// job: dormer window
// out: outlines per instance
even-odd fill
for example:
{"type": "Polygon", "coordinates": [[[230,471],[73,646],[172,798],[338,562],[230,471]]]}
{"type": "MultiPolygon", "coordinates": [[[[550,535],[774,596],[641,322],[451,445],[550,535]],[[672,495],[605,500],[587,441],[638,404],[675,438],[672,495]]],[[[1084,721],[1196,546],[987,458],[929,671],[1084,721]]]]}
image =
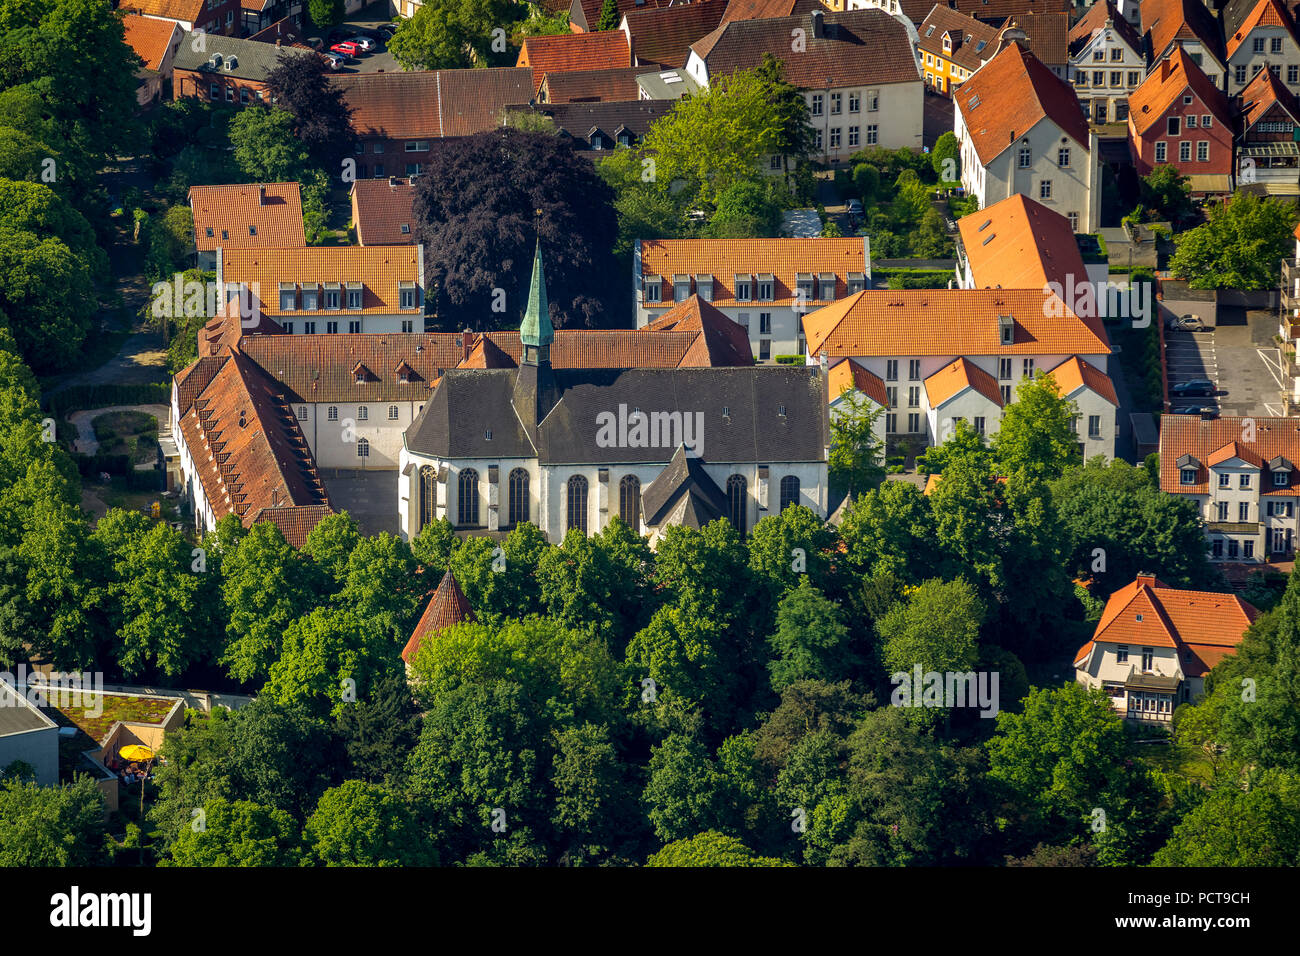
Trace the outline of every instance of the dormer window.
{"type": "Polygon", "coordinates": [[[689,298],[691,281],[690,275],[673,275],[673,289],[675,302],[681,302],[689,298]]]}
{"type": "Polygon", "coordinates": [[[846,277],[847,294],[851,295],[865,290],[865,274],[861,272],[849,272],[846,277]]]}
{"type": "Polygon", "coordinates": [[[796,276],[796,300],[803,303],[810,302],[813,298],[813,278],[811,273],[798,273],[796,276]]]}
{"type": "Polygon", "coordinates": [[[324,308],[328,310],[337,310],[340,306],[341,288],[339,283],[335,282],[325,283],[324,290],[324,308]]]}
{"type": "Polygon", "coordinates": [[[1284,487],[1288,484],[1289,478],[1289,474],[1286,472],[1276,471],[1272,473],[1273,483],[1274,487],[1284,487]]]}
{"type": "Polygon", "coordinates": [[[408,310],[416,308],[416,284],[412,281],[402,281],[398,283],[399,289],[399,309],[408,310]]]}
{"type": "Polygon", "coordinates": [[[771,274],[762,274],[757,277],[757,299],[760,301],[774,301],[774,276],[771,274]]]}
{"type": "Polygon", "coordinates": [[[713,295],[713,276],[710,274],[695,274],[695,281],[697,293],[704,301],[712,301],[713,295]]]}
{"type": "Polygon", "coordinates": [[[295,284],[282,282],[279,286],[280,311],[294,311],[296,308],[296,296],[297,290],[295,284]]]}
{"type": "Polygon", "coordinates": [[[1014,320],[1011,315],[999,316],[999,321],[1000,343],[1003,345],[1012,345],[1014,342],[1014,320]]]}
{"type": "Polygon", "coordinates": [[[304,310],[317,310],[320,306],[320,293],[319,286],[313,284],[309,285],[304,285],[302,292],[304,310]]]}
{"type": "Polygon", "coordinates": [[[346,287],[347,305],[347,309],[361,309],[363,306],[363,287],[361,283],[357,282],[349,282],[346,287]]]}
{"type": "Polygon", "coordinates": [[[834,273],[822,273],[818,275],[817,301],[834,301],[835,297],[836,283],[836,277],[834,273]]]}
{"type": "Polygon", "coordinates": [[[214,231],[213,227],[209,226],[210,227],[206,227],[205,232],[206,237],[210,238],[214,237],[214,231]]]}
{"type": "Polygon", "coordinates": [[[752,276],[749,274],[737,274],[735,277],[735,297],[737,301],[751,301],[753,296],[752,289],[752,276]]]}
{"type": "Polygon", "coordinates": [[[1192,485],[1196,484],[1197,474],[1197,470],[1193,468],[1184,468],[1180,470],[1180,480],[1182,485],[1192,485]]]}
{"type": "Polygon", "coordinates": [[[655,303],[661,302],[662,283],[660,276],[649,276],[644,279],[643,300],[648,303],[652,302],[655,303]]]}
{"type": "Polygon", "coordinates": [[[406,235],[410,234],[410,226],[407,222],[400,225],[400,230],[401,234],[406,235]]]}

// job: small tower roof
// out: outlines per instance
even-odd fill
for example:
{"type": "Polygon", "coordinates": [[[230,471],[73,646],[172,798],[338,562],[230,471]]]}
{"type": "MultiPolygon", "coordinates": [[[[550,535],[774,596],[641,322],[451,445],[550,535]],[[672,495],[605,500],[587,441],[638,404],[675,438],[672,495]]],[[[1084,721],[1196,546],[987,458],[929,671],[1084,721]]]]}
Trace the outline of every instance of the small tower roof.
{"type": "Polygon", "coordinates": [[[550,345],[554,339],[554,329],[549,316],[549,307],[539,238],[536,247],[527,308],[520,329],[521,340],[524,345],[538,347],[550,345]]]}
{"type": "Polygon", "coordinates": [[[458,585],[452,573],[449,569],[445,574],[415,628],[401,655],[404,662],[408,664],[413,661],[424,639],[458,623],[475,620],[468,601],[458,585]]]}

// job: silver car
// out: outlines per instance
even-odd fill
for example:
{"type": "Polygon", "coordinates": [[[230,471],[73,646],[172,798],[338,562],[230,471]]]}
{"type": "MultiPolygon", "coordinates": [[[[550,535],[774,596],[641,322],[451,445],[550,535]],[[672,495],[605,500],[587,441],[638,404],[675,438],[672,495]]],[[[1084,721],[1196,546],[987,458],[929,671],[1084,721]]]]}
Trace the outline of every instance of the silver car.
{"type": "Polygon", "coordinates": [[[376,45],[374,40],[365,36],[358,35],[349,38],[349,42],[355,44],[361,52],[369,53],[375,49],[376,45]]]}

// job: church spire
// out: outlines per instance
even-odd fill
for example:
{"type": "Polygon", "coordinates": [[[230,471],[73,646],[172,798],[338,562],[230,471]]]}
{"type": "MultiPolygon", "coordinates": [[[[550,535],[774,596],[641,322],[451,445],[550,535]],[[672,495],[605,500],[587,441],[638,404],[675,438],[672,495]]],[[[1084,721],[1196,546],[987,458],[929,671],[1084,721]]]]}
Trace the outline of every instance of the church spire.
{"type": "Polygon", "coordinates": [[[525,362],[531,357],[534,361],[549,361],[549,348],[554,339],[554,329],[549,316],[549,308],[539,236],[536,247],[527,308],[520,327],[521,342],[524,347],[525,362]]]}

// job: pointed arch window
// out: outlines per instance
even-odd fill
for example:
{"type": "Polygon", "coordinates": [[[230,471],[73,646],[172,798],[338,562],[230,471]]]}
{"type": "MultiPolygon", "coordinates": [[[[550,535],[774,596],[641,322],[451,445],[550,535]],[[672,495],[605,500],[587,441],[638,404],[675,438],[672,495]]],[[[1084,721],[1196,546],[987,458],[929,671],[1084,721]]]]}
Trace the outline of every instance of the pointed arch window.
{"type": "Polygon", "coordinates": [[[473,469],[463,469],[458,475],[458,522],[461,527],[475,527],[479,525],[479,512],[478,473],[473,469]]]}
{"type": "Polygon", "coordinates": [[[782,478],[780,484],[780,511],[784,511],[788,506],[798,504],[800,495],[800,482],[798,476],[788,475],[782,478]]]}
{"type": "Polygon", "coordinates": [[[726,488],[728,503],[728,515],[731,522],[738,532],[743,535],[747,533],[748,502],[747,495],[747,482],[744,476],[737,474],[733,474],[727,479],[726,488]]]}
{"type": "Polygon", "coordinates": [[[508,477],[508,523],[513,526],[530,520],[529,482],[529,474],[524,468],[516,468],[511,471],[508,477]]]}
{"type": "Polygon", "coordinates": [[[433,521],[436,509],[436,486],[435,471],[431,465],[425,465],[419,471],[419,489],[418,522],[417,533],[433,521]]]}
{"type": "Polygon", "coordinates": [[[639,533],[641,516],[640,501],[641,489],[639,479],[634,475],[626,475],[620,480],[619,516],[634,531],[639,533]]]}
{"type": "Polygon", "coordinates": [[[588,483],[586,478],[580,475],[572,475],[568,481],[567,490],[567,520],[566,529],[579,528],[583,533],[587,533],[587,517],[588,483]]]}

